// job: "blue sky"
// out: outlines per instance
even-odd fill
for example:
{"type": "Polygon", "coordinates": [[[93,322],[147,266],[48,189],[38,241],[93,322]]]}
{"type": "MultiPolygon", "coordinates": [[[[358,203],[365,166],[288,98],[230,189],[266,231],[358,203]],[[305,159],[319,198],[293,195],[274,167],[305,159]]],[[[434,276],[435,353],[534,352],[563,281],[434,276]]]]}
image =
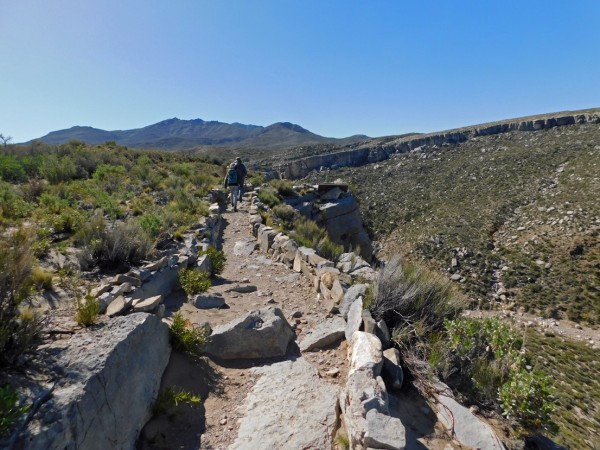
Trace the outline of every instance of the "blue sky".
{"type": "Polygon", "coordinates": [[[596,0],[553,1],[521,0],[500,1],[302,0],[172,0],[0,0],[0,133],[12,136],[14,142],[21,142],[76,125],[87,125],[108,130],[137,128],[172,117],[267,125],[280,121],[291,121],[323,136],[341,137],[360,133],[372,136],[432,131],[533,114],[600,106],[600,2],[596,0]]]}

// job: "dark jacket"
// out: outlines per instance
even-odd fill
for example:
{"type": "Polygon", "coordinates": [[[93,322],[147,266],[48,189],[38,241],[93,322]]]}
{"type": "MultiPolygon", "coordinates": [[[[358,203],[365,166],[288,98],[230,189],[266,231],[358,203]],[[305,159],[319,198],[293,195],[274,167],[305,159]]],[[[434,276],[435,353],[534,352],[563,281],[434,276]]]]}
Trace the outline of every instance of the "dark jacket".
{"type": "Polygon", "coordinates": [[[235,166],[235,169],[238,175],[238,184],[242,184],[246,177],[248,172],[245,166],[242,162],[237,162],[235,166]]]}

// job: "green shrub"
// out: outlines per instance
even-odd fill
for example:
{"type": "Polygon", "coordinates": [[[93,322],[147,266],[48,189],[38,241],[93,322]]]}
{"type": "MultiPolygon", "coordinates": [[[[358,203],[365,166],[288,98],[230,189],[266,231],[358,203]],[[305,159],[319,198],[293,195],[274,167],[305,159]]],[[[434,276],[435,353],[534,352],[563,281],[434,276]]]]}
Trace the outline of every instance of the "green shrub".
{"type": "Polygon", "coordinates": [[[206,327],[193,327],[189,322],[185,320],[180,312],[177,312],[173,317],[173,321],[170,326],[170,332],[171,344],[174,350],[180,352],[187,354],[188,356],[195,357],[201,355],[202,349],[209,339],[210,330],[206,327]]]}
{"type": "Polygon", "coordinates": [[[294,230],[290,233],[291,238],[295,240],[299,245],[311,248],[315,248],[318,244],[326,235],[326,231],[315,222],[303,217],[293,222],[293,226],[294,230]]]}
{"type": "Polygon", "coordinates": [[[39,267],[34,267],[32,271],[32,283],[35,288],[41,291],[48,290],[52,288],[52,284],[53,276],[51,272],[48,272],[39,267]]]}
{"type": "Polygon", "coordinates": [[[181,287],[188,295],[195,295],[207,291],[211,286],[209,275],[202,271],[191,269],[184,269],[179,271],[179,275],[178,276],[181,287]]]}
{"type": "Polygon", "coordinates": [[[294,208],[289,205],[285,204],[282,204],[273,206],[273,211],[274,215],[278,217],[283,223],[284,229],[288,230],[292,228],[294,222],[298,217],[298,212],[294,208]]]}
{"type": "Polygon", "coordinates": [[[7,181],[13,183],[18,183],[25,182],[28,178],[24,168],[20,162],[14,155],[6,154],[0,154],[0,180],[7,181]]]}
{"type": "Polygon", "coordinates": [[[253,187],[257,187],[262,185],[265,181],[264,175],[261,173],[256,172],[251,175],[247,177],[247,183],[251,184],[253,187]]]}
{"type": "Polygon", "coordinates": [[[105,191],[111,194],[117,191],[122,185],[126,176],[126,170],[124,166],[107,164],[101,164],[96,169],[92,177],[105,191]]]}
{"type": "Polygon", "coordinates": [[[270,186],[276,190],[279,196],[283,197],[290,196],[295,196],[296,192],[294,191],[292,182],[288,180],[275,179],[270,182],[270,186]]]}
{"type": "Polygon", "coordinates": [[[7,183],[0,181],[0,217],[8,219],[17,219],[26,217],[34,210],[35,206],[32,204],[25,201],[16,191],[12,186],[7,183]]]}
{"type": "Polygon", "coordinates": [[[151,213],[141,215],[139,219],[139,223],[141,227],[149,236],[154,237],[158,236],[163,228],[163,220],[159,215],[151,213]]]}
{"type": "Polygon", "coordinates": [[[274,207],[276,205],[280,204],[282,201],[277,192],[274,188],[270,187],[265,187],[267,188],[262,188],[258,194],[258,197],[261,202],[270,207],[274,207]]]}
{"type": "Polygon", "coordinates": [[[19,396],[18,392],[8,385],[0,388],[0,437],[4,437],[10,434],[13,428],[31,408],[31,405],[23,405],[19,400],[19,396]]]}
{"type": "Polygon", "coordinates": [[[507,418],[515,420],[525,429],[531,431],[545,430],[556,431],[556,426],[551,417],[555,407],[554,395],[555,391],[552,387],[550,378],[533,371],[529,371],[517,362],[511,371],[508,381],[499,388],[499,397],[502,407],[503,413],[507,418]]]}
{"type": "Polygon", "coordinates": [[[87,294],[82,302],[78,297],[77,302],[77,311],[75,317],[75,321],[79,324],[85,327],[91,326],[97,321],[100,311],[100,304],[98,300],[97,300],[89,294],[87,294]]]}
{"type": "Polygon", "coordinates": [[[220,251],[213,247],[209,246],[206,251],[199,251],[199,257],[206,254],[210,260],[212,269],[212,274],[214,275],[221,274],[225,268],[225,264],[227,259],[223,251],[220,251]]]}
{"type": "Polygon", "coordinates": [[[160,392],[153,406],[153,415],[157,416],[162,415],[174,415],[173,410],[181,405],[186,405],[192,407],[197,407],[201,401],[201,397],[181,388],[177,390],[171,387],[168,387],[160,392]]]}
{"type": "Polygon", "coordinates": [[[120,223],[105,232],[100,243],[98,243],[97,258],[98,262],[102,267],[113,268],[125,264],[139,264],[150,255],[154,247],[153,242],[144,231],[139,224],[134,221],[129,221],[120,223]]]}
{"type": "Polygon", "coordinates": [[[144,193],[132,199],[129,206],[131,211],[134,215],[140,215],[145,213],[153,208],[154,204],[152,197],[149,195],[144,193]]]}
{"type": "Polygon", "coordinates": [[[325,236],[318,244],[316,249],[319,255],[327,259],[337,263],[340,257],[344,251],[343,245],[337,244],[331,241],[329,237],[325,236]]]}
{"type": "Polygon", "coordinates": [[[19,304],[29,296],[31,288],[32,255],[31,246],[33,239],[33,230],[22,228],[10,235],[0,238],[0,367],[14,365],[20,356],[33,350],[35,346],[36,339],[41,329],[41,320],[34,315],[22,315],[19,310],[19,304]]]}
{"type": "Polygon", "coordinates": [[[56,184],[72,180],[76,175],[76,164],[70,156],[59,156],[51,154],[49,155],[44,155],[43,160],[39,168],[40,175],[45,179],[52,184],[56,184]]]}

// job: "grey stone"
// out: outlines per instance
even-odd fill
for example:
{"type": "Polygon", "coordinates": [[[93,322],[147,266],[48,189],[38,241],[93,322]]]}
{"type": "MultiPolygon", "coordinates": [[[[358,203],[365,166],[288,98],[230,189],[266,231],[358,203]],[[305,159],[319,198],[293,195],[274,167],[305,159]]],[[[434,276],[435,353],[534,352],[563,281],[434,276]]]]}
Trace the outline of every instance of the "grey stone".
{"type": "Polygon", "coordinates": [[[233,287],[226,290],[226,292],[248,293],[251,293],[257,291],[257,287],[254,285],[247,284],[241,285],[243,284],[238,284],[233,287]]]}
{"type": "Polygon", "coordinates": [[[476,416],[467,408],[461,405],[453,398],[441,393],[438,397],[438,401],[441,405],[437,413],[438,418],[447,430],[462,444],[473,448],[477,448],[493,450],[504,450],[504,446],[491,427],[476,416]]]}
{"type": "Polygon", "coordinates": [[[128,297],[119,296],[113,301],[108,306],[105,314],[111,317],[117,316],[122,314],[131,307],[132,303],[132,299],[128,297]]]}
{"type": "Polygon", "coordinates": [[[364,445],[370,447],[378,449],[395,450],[404,450],[406,447],[406,430],[400,419],[382,414],[374,409],[370,409],[366,414],[366,420],[367,424],[364,439],[364,445]]]}
{"type": "Polygon", "coordinates": [[[234,450],[279,449],[327,449],[331,447],[338,420],[337,413],[338,387],[328,383],[320,378],[316,369],[303,359],[298,359],[271,364],[252,369],[252,374],[259,377],[243,406],[243,412],[236,440],[230,448],[234,450]]]}
{"type": "Polygon", "coordinates": [[[159,272],[155,272],[152,277],[151,277],[143,283],[142,287],[138,288],[130,295],[134,300],[139,299],[143,299],[159,295],[166,296],[168,295],[179,286],[178,276],[179,270],[177,267],[171,268],[165,267],[159,272]]]}
{"type": "Polygon", "coordinates": [[[210,259],[207,254],[206,254],[199,256],[197,261],[196,264],[198,268],[198,270],[210,275],[212,272],[212,264],[210,259]]]}
{"type": "Polygon", "coordinates": [[[133,276],[124,274],[120,274],[116,276],[115,281],[118,284],[129,283],[131,286],[140,287],[142,284],[141,278],[133,276]]]}
{"type": "Polygon", "coordinates": [[[254,311],[229,323],[215,328],[210,341],[205,348],[206,353],[222,359],[244,359],[276,357],[284,355],[290,342],[294,339],[294,332],[279,308],[267,308],[254,311]]]}
{"type": "Polygon", "coordinates": [[[162,295],[157,295],[159,296],[154,296],[143,300],[136,303],[133,307],[134,312],[148,312],[154,310],[158,305],[162,303],[162,295]]]}
{"type": "Polygon", "coordinates": [[[112,290],[112,285],[107,283],[102,283],[100,286],[95,288],[90,291],[90,295],[96,298],[103,294],[112,290]]]}
{"type": "Polygon", "coordinates": [[[324,193],[320,196],[321,200],[327,201],[336,200],[340,197],[343,192],[339,187],[333,187],[333,188],[324,193]]]}
{"type": "Polygon", "coordinates": [[[349,373],[345,387],[340,395],[340,404],[342,415],[342,420],[350,441],[350,448],[362,448],[363,444],[364,436],[367,430],[366,412],[373,409],[383,414],[389,414],[389,406],[387,393],[384,386],[374,375],[371,369],[366,368],[349,373]]]}
{"type": "Polygon", "coordinates": [[[345,336],[347,341],[351,341],[354,333],[359,330],[362,323],[362,319],[363,301],[361,296],[354,301],[350,307],[347,317],[347,324],[345,332],[345,336]]]}
{"type": "Polygon", "coordinates": [[[40,449],[84,449],[95,450],[135,448],[135,443],[141,429],[151,415],[152,404],[158,392],[163,372],[169,360],[170,354],[168,327],[153,315],[141,314],[132,314],[127,316],[117,317],[101,327],[73,335],[58,357],[58,364],[62,369],[51,395],[34,414],[26,429],[18,437],[15,448],[40,449]]]}
{"type": "Polygon", "coordinates": [[[367,291],[368,285],[364,284],[354,284],[348,288],[344,295],[344,297],[340,303],[339,308],[341,315],[346,319],[351,305],[353,304],[356,299],[360,297],[365,295],[367,291]]]}
{"type": "Polygon", "coordinates": [[[377,337],[381,340],[383,349],[389,348],[391,344],[391,335],[389,329],[387,325],[383,319],[379,320],[376,324],[377,325],[375,333],[377,337]]]}
{"type": "Polygon", "coordinates": [[[311,248],[305,247],[299,247],[297,250],[297,255],[299,255],[302,260],[308,263],[309,263],[309,259],[311,255],[315,255],[315,250],[311,248]]]}
{"type": "Polygon", "coordinates": [[[233,251],[234,255],[242,257],[248,257],[255,250],[257,245],[255,241],[237,241],[234,246],[233,251]]]}
{"type": "Polygon", "coordinates": [[[164,267],[168,264],[168,257],[166,256],[154,262],[145,265],[143,268],[144,269],[151,271],[155,271],[159,270],[164,267]]]}
{"type": "Polygon", "coordinates": [[[188,297],[188,302],[194,306],[199,309],[209,309],[220,308],[225,305],[225,299],[219,294],[208,295],[204,294],[199,294],[197,295],[193,295],[188,297]]]}
{"type": "Polygon", "coordinates": [[[111,294],[116,297],[125,293],[128,293],[132,291],[132,286],[129,282],[125,282],[115,287],[111,290],[111,294]]]}
{"type": "Polygon", "coordinates": [[[389,380],[389,384],[393,389],[398,390],[402,387],[404,375],[403,374],[403,370],[400,364],[400,351],[394,348],[390,348],[383,352],[383,371],[384,379],[389,380]]]}
{"type": "Polygon", "coordinates": [[[273,229],[269,227],[265,227],[259,234],[259,238],[260,246],[261,251],[265,252],[270,249],[274,241],[274,239],[277,234],[273,229]]]}
{"type": "Polygon", "coordinates": [[[162,319],[164,316],[166,309],[165,305],[164,304],[160,304],[156,309],[155,314],[158,317],[156,318],[162,319]]]}
{"type": "Polygon", "coordinates": [[[370,312],[368,309],[363,309],[362,314],[363,327],[364,331],[368,333],[375,334],[376,336],[376,329],[377,325],[370,312]]]}
{"type": "Polygon", "coordinates": [[[349,357],[349,373],[359,370],[363,370],[367,369],[371,371],[375,377],[380,375],[383,364],[383,357],[381,343],[375,335],[359,331],[357,331],[350,342],[349,357]]]}
{"type": "Polygon", "coordinates": [[[99,296],[97,300],[98,300],[100,307],[100,313],[105,313],[109,305],[114,301],[115,297],[112,293],[108,292],[105,292],[99,296]]]}
{"type": "Polygon", "coordinates": [[[335,279],[332,284],[331,291],[330,295],[335,305],[339,305],[339,303],[343,300],[345,293],[342,285],[339,279],[335,279]]]}
{"type": "Polygon", "coordinates": [[[303,352],[309,351],[315,349],[319,349],[335,345],[341,341],[344,337],[345,327],[345,322],[340,316],[335,316],[335,317],[328,319],[321,323],[315,328],[309,332],[299,344],[300,350],[303,352]]]}

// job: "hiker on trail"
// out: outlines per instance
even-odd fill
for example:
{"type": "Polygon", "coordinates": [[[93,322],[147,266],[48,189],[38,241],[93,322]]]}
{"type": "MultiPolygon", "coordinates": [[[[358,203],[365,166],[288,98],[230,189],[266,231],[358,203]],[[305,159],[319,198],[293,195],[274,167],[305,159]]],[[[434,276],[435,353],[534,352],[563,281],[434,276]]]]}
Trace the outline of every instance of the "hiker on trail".
{"type": "Polygon", "coordinates": [[[237,211],[238,191],[239,186],[238,177],[238,173],[235,167],[235,163],[231,163],[225,177],[224,184],[225,188],[229,187],[231,200],[232,205],[235,211],[237,211]]]}
{"type": "Polygon", "coordinates": [[[242,201],[242,197],[244,192],[244,187],[245,179],[247,175],[247,170],[240,157],[237,157],[235,161],[235,168],[238,175],[238,197],[239,201],[242,201]]]}

